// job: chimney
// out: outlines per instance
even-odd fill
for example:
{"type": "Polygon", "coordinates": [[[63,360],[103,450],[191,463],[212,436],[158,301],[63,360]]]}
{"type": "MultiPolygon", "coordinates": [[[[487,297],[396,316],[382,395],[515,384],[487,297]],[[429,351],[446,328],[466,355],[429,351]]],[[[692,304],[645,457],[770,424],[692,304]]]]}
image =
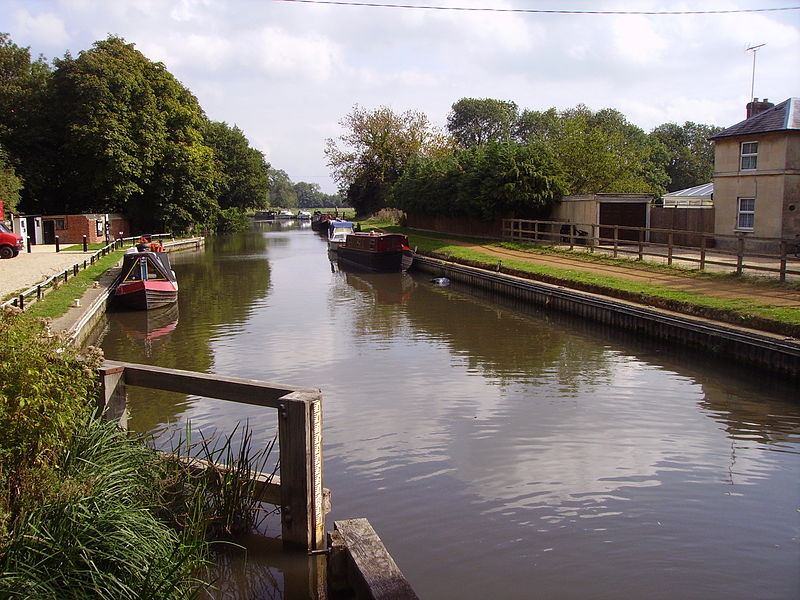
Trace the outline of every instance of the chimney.
{"type": "Polygon", "coordinates": [[[754,98],[752,102],[748,103],[746,106],[746,118],[748,119],[752,117],[773,107],[774,107],[774,103],[769,102],[767,98],[765,98],[760,102],[758,98],[754,98]]]}

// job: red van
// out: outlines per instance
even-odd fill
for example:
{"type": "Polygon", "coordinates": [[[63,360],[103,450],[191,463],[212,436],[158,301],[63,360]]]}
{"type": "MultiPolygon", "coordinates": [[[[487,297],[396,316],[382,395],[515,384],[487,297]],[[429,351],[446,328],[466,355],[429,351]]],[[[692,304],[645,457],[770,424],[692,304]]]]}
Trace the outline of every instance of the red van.
{"type": "Polygon", "coordinates": [[[4,259],[16,257],[24,248],[24,241],[22,237],[9,229],[0,221],[0,258],[4,259]]]}

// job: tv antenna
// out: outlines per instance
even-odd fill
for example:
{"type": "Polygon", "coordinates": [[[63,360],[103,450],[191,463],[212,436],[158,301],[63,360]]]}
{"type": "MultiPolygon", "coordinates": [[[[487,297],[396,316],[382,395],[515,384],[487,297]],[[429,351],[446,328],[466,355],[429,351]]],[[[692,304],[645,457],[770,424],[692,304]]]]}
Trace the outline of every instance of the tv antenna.
{"type": "Polygon", "coordinates": [[[754,99],[754,87],[755,71],[756,55],[759,49],[766,45],[766,43],[761,43],[763,44],[754,45],[747,48],[746,51],[753,53],[753,65],[752,69],[751,90],[750,98],[752,102],[754,99]]]}

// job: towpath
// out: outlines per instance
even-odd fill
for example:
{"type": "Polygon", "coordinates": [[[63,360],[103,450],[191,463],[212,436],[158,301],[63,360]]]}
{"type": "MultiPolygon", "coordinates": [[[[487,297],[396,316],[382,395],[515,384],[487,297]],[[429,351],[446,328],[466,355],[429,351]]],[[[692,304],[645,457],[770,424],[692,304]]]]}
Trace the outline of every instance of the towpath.
{"type": "Polygon", "coordinates": [[[775,306],[800,308],[800,290],[797,285],[787,284],[752,282],[747,279],[738,279],[708,278],[663,272],[636,267],[628,264],[618,265],[605,264],[582,259],[579,254],[572,256],[537,254],[504,248],[492,245],[452,240],[446,240],[449,244],[467,247],[474,251],[489,255],[500,260],[517,260],[564,270],[595,273],[623,280],[636,281],[656,286],[689,292],[708,297],[732,300],[746,300],[762,306],[775,306]]]}
{"type": "Polygon", "coordinates": [[[15,258],[0,260],[0,301],[13,293],[25,291],[36,285],[76,264],[81,264],[96,252],[68,251],[55,252],[55,245],[32,245],[30,253],[23,251],[15,258]]]}

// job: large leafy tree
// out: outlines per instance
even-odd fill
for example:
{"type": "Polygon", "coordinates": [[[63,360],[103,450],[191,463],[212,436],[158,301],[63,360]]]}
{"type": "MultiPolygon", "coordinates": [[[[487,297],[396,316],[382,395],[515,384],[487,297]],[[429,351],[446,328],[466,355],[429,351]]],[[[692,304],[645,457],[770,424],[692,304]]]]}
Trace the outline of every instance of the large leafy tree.
{"type": "Polygon", "coordinates": [[[550,206],[561,198],[566,188],[559,167],[545,147],[533,144],[490,142],[448,155],[431,158],[420,157],[412,161],[392,189],[392,204],[403,211],[446,216],[462,216],[489,220],[508,215],[533,218],[545,216],[550,206]]]}
{"type": "Polygon", "coordinates": [[[298,206],[298,197],[294,187],[288,175],[285,171],[278,169],[269,169],[269,204],[276,207],[293,208],[298,206]]]}
{"type": "Polygon", "coordinates": [[[53,77],[53,99],[61,159],[57,165],[56,197],[44,209],[54,209],[56,202],[62,211],[117,211],[126,213],[137,229],[187,229],[212,223],[219,209],[215,196],[220,177],[211,148],[206,145],[202,133],[205,117],[195,97],[167,71],[163,64],[150,61],[131,44],[112,36],[74,58],[69,55],[57,61],[53,77]]]}
{"type": "Polygon", "coordinates": [[[447,131],[452,135],[459,147],[466,148],[495,141],[507,141],[511,139],[514,127],[519,117],[517,104],[513,102],[491,99],[462,98],[453,104],[447,119],[447,131]]]}
{"type": "Polygon", "coordinates": [[[425,114],[415,111],[408,111],[398,114],[386,106],[370,111],[356,105],[351,112],[339,123],[346,131],[337,139],[328,139],[325,152],[335,180],[351,206],[361,215],[373,213],[386,205],[387,196],[391,187],[399,178],[408,162],[415,157],[437,154],[446,143],[441,135],[432,129],[425,114]]]}
{"type": "Polygon", "coordinates": [[[650,135],[661,143],[666,149],[668,160],[666,167],[666,172],[670,180],[666,187],[668,191],[675,191],[711,182],[714,169],[714,144],[708,138],[721,131],[722,127],[694,123],[687,120],[682,126],[675,123],[667,123],[660,125],[653,130],[650,135]]]}
{"type": "Polygon", "coordinates": [[[235,126],[231,127],[223,122],[207,121],[204,128],[205,141],[212,149],[221,175],[218,194],[218,203],[222,209],[237,208],[241,209],[262,208],[267,205],[269,189],[269,165],[260,151],[250,147],[242,130],[235,126]]]}
{"type": "Polygon", "coordinates": [[[10,193],[15,200],[20,194],[24,202],[38,198],[46,187],[46,179],[51,169],[55,151],[49,117],[47,91],[51,70],[43,58],[32,59],[29,48],[17,46],[6,33],[0,33],[0,122],[0,144],[5,150],[3,169],[6,193],[10,193]],[[18,185],[24,182],[24,188],[18,185]]]}
{"type": "Polygon", "coordinates": [[[8,162],[7,156],[1,144],[0,146],[0,201],[3,205],[4,211],[12,212],[16,212],[18,200],[20,195],[19,193],[23,186],[22,180],[18,176],[13,167],[8,162]]]}
{"type": "Polygon", "coordinates": [[[568,190],[572,194],[614,192],[662,193],[668,180],[665,170],[667,156],[662,144],[631,123],[618,110],[606,109],[595,112],[581,104],[573,109],[557,112],[554,108],[544,112],[524,111],[516,125],[516,135],[518,139],[531,143],[539,143],[550,149],[565,174],[568,190]]]}

